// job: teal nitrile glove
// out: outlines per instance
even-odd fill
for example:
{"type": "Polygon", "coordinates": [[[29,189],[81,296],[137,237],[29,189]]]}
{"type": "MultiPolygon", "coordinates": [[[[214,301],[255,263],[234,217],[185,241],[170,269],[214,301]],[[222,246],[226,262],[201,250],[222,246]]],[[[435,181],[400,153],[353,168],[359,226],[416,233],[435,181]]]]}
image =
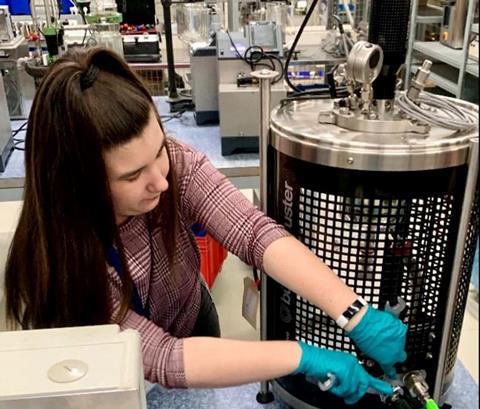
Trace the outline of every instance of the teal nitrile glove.
{"type": "Polygon", "coordinates": [[[359,400],[367,391],[370,387],[376,390],[381,394],[390,396],[393,392],[392,387],[387,383],[369,375],[354,356],[345,352],[335,351],[308,345],[302,342],[299,342],[302,352],[300,363],[294,374],[301,373],[319,380],[323,382],[332,374],[335,378],[335,383],[328,391],[344,399],[347,404],[353,404],[359,400]]]}
{"type": "Polygon", "coordinates": [[[367,311],[360,321],[347,335],[353,340],[360,350],[374,360],[380,365],[387,376],[394,379],[396,376],[395,364],[406,360],[407,356],[405,350],[407,326],[388,312],[380,311],[368,305],[367,311]]]}

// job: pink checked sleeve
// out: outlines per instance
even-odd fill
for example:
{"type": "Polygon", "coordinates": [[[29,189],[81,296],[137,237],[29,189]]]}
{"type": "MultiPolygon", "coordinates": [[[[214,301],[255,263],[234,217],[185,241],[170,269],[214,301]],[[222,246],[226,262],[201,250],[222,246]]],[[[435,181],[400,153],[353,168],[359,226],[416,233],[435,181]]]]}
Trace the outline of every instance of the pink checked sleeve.
{"type": "MultiPolygon", "coordinates": [[[[140,333],[143,359],[144,375],[145,379],[153,383],[158,383],[168,388],[187,388],[184,366],[183,351],[183,340],[172,336],[154,323],[146,318],[136,313],[132,310],[129,310],[120,325],[121,329],[132,329],[136,330],[140,333]]],[[[113,308],[113,316],[118,313],[120,304],[119,279],[113,278],[110,286],[113,308]]],[[[109,268],[111,277],[116,273],[113,269],[109,268]]]]}
{"type": "Polygon", "coordinates": [[[263,263],[263,256],[267,247],[274,241],[289,234],[284,228],[258,210],[223,174],[218,171],[204,155],[176,142],[173,150],[176,157],[178,175],[182,201],[182,210],[189,219],[198,223],[227,249],[248,264],[260,268],[263,263]]]}

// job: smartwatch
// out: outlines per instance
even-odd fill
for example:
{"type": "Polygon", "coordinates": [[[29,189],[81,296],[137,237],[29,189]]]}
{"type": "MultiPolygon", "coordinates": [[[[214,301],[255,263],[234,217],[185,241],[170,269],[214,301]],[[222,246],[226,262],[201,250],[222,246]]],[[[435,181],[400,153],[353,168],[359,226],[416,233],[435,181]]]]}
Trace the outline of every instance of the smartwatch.
{"type": "Polygon", "coordinates": [[[360,309],[367,305],[367,302],[362,297],[358,297],[336,320],[336,324],[341,328],[344,329],[345,327],[353,316],[360,311],[360,309]]]}

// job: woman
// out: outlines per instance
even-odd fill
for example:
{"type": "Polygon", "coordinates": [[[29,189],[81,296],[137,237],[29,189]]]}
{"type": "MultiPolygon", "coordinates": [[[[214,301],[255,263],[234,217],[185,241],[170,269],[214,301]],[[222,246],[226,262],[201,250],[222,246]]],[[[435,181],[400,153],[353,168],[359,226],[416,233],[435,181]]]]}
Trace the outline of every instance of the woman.
{"type": "Polygon", "coordinates": [[[6,267],[7,314],[11,322],[20,324],[24,328],[39,328],[117,323],[123,328],[133,328],[141,332],[145,377],[168,387],[219,387],[275,378],[292,373],[301,373],[322,380],[330,373],[336,374],[336,382],[331,391],[349,403],[357,402],[370,386],[387,395],[393,391],[390,384],[369,376],[353,355],[319,348],[294,341],[245,342],[218,338],[220,332],[215,309],[199,275],[199,255],[190,226],[197,222],[233,253],[249,264],[262,268],[273,278],[310,301],[335,319],[351,313],[351,319],[343,318],[345,329],[361,350],[379,363],[389,377],[395,377],[394,364],[405,359],[405,325],[388,314],[360,304],[356,294],[302,244],[251,205],[210,163],[205,156],[180,143],[166,137],[151,97],[143,85],[120,58],[108,50],[96,48],[67,55],[53,65],[38,89],[29,119],[25,151],[26,171],[24,204],[6,267]]]}

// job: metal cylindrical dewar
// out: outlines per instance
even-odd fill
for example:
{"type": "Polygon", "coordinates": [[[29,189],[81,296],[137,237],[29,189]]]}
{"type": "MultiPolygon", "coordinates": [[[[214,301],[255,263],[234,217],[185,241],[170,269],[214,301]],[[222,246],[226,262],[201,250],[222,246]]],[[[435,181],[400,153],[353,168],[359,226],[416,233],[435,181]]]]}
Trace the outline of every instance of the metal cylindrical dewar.
{"type": "MultiPolygon", "coordinates": [[[[464,261],[466,244],[472,217],[472,209],[475,198],[475,194],[478,194],[479,150],[479,141],[478,136],[469,140],[469,143],[468,171],[462,206],[462,216],[459,224],[452,270],[452,274],[448,291],[448,299],[452,301],[446,304],[446,308],[442,336],[440,344],[440,360],[435,378],[436,380],[434,387],[434,398],[438,401],[445,391],[446,366],[449,359],[447,351],[451,350],[453,327],[453,319],[454,309],[458,307],[459,293],[459,285],[462,275],[462,269],[464,261]]],[[[473,226],[475,230],[479,226],[473,226]]]]}
{"type": "MultiPolygon", "coordinates": [[[[467,215],[476,208],[472,205],[475,188],[471,158],[476,155],[470,140],[478,140],[478,129],[454,131],[434,125],[424,134],[415,133],[406,128],[396,129],[399,124],[388,116],[379,120],[364,121],[365,129],[355,130],[329,121],[334,102],[322,100],[293,101],[274,108],[271,117],[268,184],[268,215],[281,223],[373,307],[384,310],[395,300],[404,299],[406,306],[400,317],[408,325],[407,360],[396,368],[400,374],[422,369],[434,400],[442,402],[445,390],[452,383],[461,323],[468,290],[468,274],[475,247],[476,231],[467,215]]],[[[268,339],[297,339],[310,344],[357,354],[361,352],[331,319],[306,300],[272,280],[267,280],[268,301],[265,305],[268,339]]],[[[347,408],[341,400],[296,376],[279,378],[272,383],[274,391],[294,408],[347,408]]],[[[362,409],[387,409],[386,403],[368,393],[355,408],[362,409]]],[[[408,404],[409,396],[396,400],[396,405],[408,404]]],[[[426,396],[424,388],[416,387],[416,394],[426,396]]],[[[375,375],[372,368],[364,363],[365,369],[375,375]]]]}
{"type": "Polygon", "coordinates": [[[427,134],[413,133],[402,127],[404,122],[395,123],[395,121],[381,120],[363,121],[357,130],[351,130],[332,124],[319,122],[319,112],[333,111],[333,102],[329,100],[310,100],[303,102],[297,101],[277,107],[272,113],[271,122],[271,144],[278,150],[287,155],[312,163],[349,169],[376,171],[412,171],[442,169],[461,165],[467,162],[470,138],[478,134],[476,130],[467,133],[455,131],[433,126],[427,134]]]}

